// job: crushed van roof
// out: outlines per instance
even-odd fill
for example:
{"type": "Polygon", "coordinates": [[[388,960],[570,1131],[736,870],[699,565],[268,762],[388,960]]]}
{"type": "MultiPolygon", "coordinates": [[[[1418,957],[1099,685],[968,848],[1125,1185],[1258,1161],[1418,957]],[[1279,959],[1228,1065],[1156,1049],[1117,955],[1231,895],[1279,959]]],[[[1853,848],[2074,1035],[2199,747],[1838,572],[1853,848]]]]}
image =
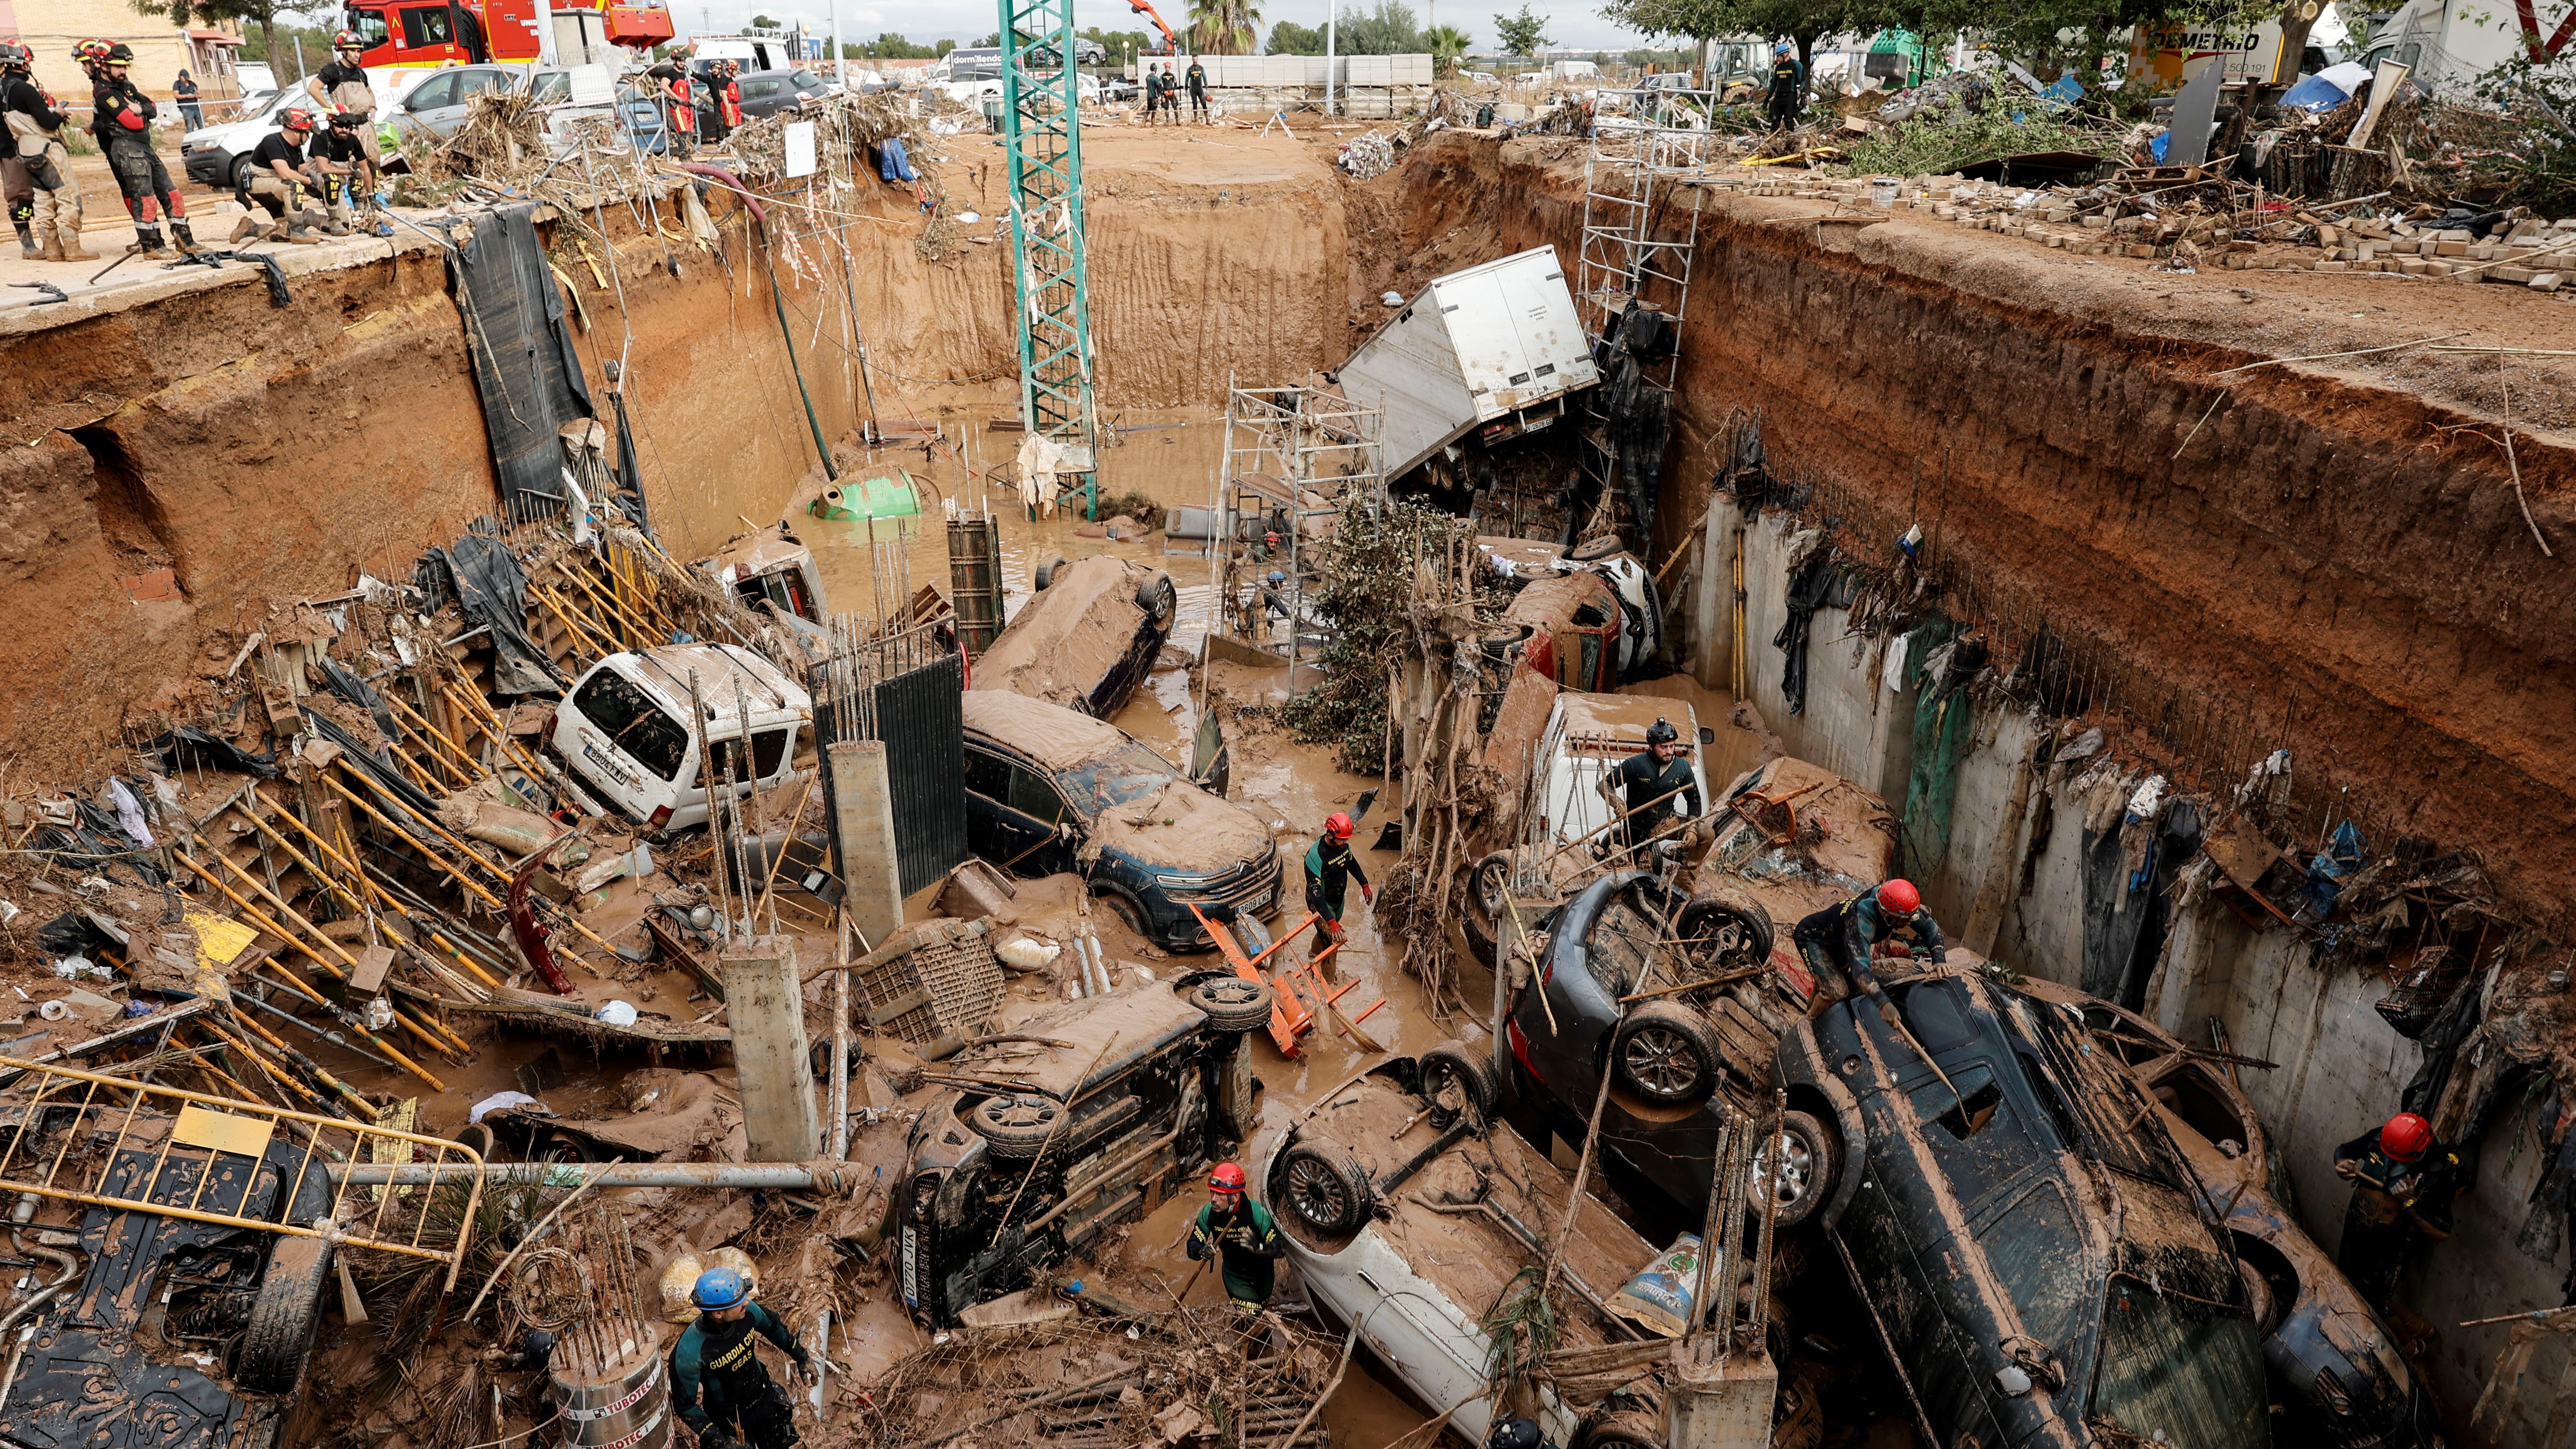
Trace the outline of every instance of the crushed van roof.
{"type": "Polygon", "coordinates": [[[1039,699],[998,690],[969,690],[962,695],[962,720],[966,728],[986,735],[1033,758],[1052,771],[1068,769],[1104,755],[1131,738],[1114,725],[1039,699]]]}
{"type": "Polygon", "coordinates": [[[698,675],[701,702],[708,708],[711,727],[738,720],[741,703],[747,699],[755,721],[781,713],[811,714],[811,697],[767,659],[738,645],[689,644],[664,646],[609,657],[623,662],[625,671],[684,720],[688,714],[691,671],[698,675]]]}

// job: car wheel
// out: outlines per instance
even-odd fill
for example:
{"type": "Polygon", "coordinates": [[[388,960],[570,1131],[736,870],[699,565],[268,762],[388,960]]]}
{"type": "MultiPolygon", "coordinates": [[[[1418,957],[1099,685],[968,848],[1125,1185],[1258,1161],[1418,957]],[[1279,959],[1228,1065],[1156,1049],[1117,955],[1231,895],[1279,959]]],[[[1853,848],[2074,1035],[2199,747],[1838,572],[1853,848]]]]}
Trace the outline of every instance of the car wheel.
{"type": "Polygon", "coordinates": [[[1622,1020],[1614,1036],[1611,1053],[1617,1084],[1658,1107],[1693,1105],[1713,1094],[1725,1058],[1714,1028],[1694,1010],[1671,1002],[1652,1002],[1634,1009],[1622,1020]]]}
{"type": "Polygon", "coordinates": [[[1136,603],[1159,625],[1168,624],[1177,610],[1177,593],[1169,574],[1158,570],[1138,588],[1136,603]]]}
{"type": "Polygon", "coordinates": [[[1666,1449],[1663,1422],[1656,1415],[1635,1411],[1621,1411],[1607,1416],[1589,1426],[1575,1438],[1576,1449],[1666,1449]]]}
{"type": "Polygon", "coordinates": [[[1692,896],[1675,920],[1675,937],[1683,943],[1692,963],[1707,976],[1761,965],[1768,961],[1775,941],[1774,927],[1765,908],[1748,898],[1731,892],[1709,892],[1692,896]]]}
{"type": "Polygon", "coordinates": [[[1066,566],[1066,560],[1060,555],[1054,555],[1039,564],[1033,576],[1033,586],[1036,591],[1043,591],[1050,587],[1056,574],[1066,566]]]}
{"type": "Polygon", "coordinates": [[[1275,997],[1272,988],[1256,981],[1231,976],[1206,980],[1190,990],[1188,1002],[1205,1014],[1211,1026],[1222,1032],[1246,1032],[1265,1028],[1271,1023],[1275,997]]]}
{"type": "Polygon", "coordinates": [[[1491,1059],[1459,1045],[1444,1043],[1424,1053],[1420,1062],[1422,1097],[1432,1102],[1445,1105],[1444,1099],[1454,1086],[1461,1104],[1471,1104],[1479,1117],[1490,1120],[1500,1099],[1500,1080],[1491,1059]]]}
{"type": "Polygon", "coordinates": [[[1152,940],[1141,910],[1136,903],[1124,895],[1115,891],[1101,891],[1098,896],[1127,931],[1145,940],[1152,940]]]}
{"type": "Polygon", "coordinates": [[[246,154],[235,159],[231,168],[230,187],[234,192],[239,193],[246,191],[251,177],[254,173],[253,156],[246,154]]]}
{"type": "Polygon", "coordinates": [[[1289,1148],[1280,1166],[1281,1205],[1299,1221],[1317,1233],[1332,1237],[1356,1231],[1368,1221],[1372,1191],[1365,1173],[1347,1151],[1328,1139],[1308,1138],[1289,1148]]]}
{"type": "Polygon", "coordinates": [[[1477,959],[1492,970],[1498,965],[1497,947],[1510,911],[1508,900],[1510,853],[1496,852],[1467,864],[1462,880],[1464,907],[1460,914],[1460,927],[1477,959]]]}
{"type": "Polygon", "coordinates": [[[1767,1201],[1777,1200],[1776,1228],[1791,1228],[1809,1219],[1832,1194],[1839,1165],[1839,1141],[1812,1114],[1793,1110],[1783,1115],[1776,1137],[1757,1151],[1748,1183],[1749,1206],[1757,1213],[1765,1210],[1767,1201]]]}
{"type": "Polygon", "coordinates": [[[240,1343],[233,1377],[237,1388],[251,1393],[281,1395],[292,1393],[298,1385],[322,1311],[324,1292],[333,1272],[333,1245],[319,1237],[283,1236],[273,1246],[240,1343]]]}
{"type": "Polygon", "coordinates": [[[1577,562],[1595,562],[1614,557],[1626,551],[1626,545],[1614,534],[1583,542],[1566,552],[1566,559],[1577,562]]]}
{"type": "Polygon", "coordinates": [[[1035,1094],[1003,1094],[983,1099],[969,1113],[969,1126],[987,1141],[989,1155],[1000,1161],[1027,1161],[1035,1158],[1056,1131],[1064,1106],[1050,1098],[1035,1094]]]}

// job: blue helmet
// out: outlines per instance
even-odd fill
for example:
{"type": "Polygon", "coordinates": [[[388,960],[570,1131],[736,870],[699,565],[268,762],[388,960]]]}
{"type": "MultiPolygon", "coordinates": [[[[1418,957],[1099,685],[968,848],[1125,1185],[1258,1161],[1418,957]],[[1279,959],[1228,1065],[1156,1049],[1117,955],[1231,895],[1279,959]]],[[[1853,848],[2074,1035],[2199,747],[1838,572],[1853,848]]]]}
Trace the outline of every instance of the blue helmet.
{"type": "Polygon", "coordinates": [[[722,1310],[738,1306],[749,1298],[749,1289],[741,1273],[732,1268],[718,1267],[706,1271],[697,1278],[693,1291],[693,1303],[702,1310],[722,1310]]]}

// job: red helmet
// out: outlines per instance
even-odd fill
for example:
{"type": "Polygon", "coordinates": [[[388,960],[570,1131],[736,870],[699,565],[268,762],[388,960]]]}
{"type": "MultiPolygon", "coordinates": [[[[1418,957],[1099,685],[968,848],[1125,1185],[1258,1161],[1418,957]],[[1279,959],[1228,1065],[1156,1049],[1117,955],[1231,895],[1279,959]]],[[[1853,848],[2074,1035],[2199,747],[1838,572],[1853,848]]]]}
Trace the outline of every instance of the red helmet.
{"type": "Polygon", "coordinates": [[[2379,1131],[2380,1147],[2390,1158],[2400,1162],[2412,1162],[2422,1157],[2432,1145],[2434,1137],[2430,1124],[2424,1117],[2410,1112],[2402,1112],[2392,1117],[2379,1131]]]}
{"type": "Polygon", "coordinates": [[[314,125],[314,118],[311,112],[299,107],[291,107],[279,114],[279,123],[282,129],[310,131],[314,125]]]}
{"type": "Polygon", "coordinates": [[[1209,1186],[1212,1193],[1229,1194],[1240,1194],[1246,1190],[1246,1176],[1241,1167],[1231,1161],[1217,1165],[1211,1172],[1209,1186]]]}
{"type": "Polygon", "coordinates": [[[1878,888],[1876,895],[1882,909],[1909,915],[1922,907],[1918,889],[1910,882],[1901,878],[1887,881],[1878,888]]]}
{"type": "Polygon", "coordinates": [[[350,30],[341,30],[333,35],[332,44],[333,50],[363,50],[365,46],[365,38],[357,32],[350,30]]]}
{"type": "Polygon", "coordinates": [[[1355,825],[1351,817],[1345,812],[1335,812],[1325,821],[1324,832],[1329,839],[1346,841],[1353,837],[1355,825]]]}

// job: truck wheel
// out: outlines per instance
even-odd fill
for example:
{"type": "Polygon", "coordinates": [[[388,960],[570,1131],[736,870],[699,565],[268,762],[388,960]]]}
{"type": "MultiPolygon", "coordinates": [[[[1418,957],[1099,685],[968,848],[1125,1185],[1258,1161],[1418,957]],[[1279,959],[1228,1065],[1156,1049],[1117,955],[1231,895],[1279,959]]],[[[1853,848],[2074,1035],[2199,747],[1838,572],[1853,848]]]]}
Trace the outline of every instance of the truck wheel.
{"type": "Polygon", "coordinates": [[[1675,1003],[1658,1001],[1635,1008],[1622,1020],[1613,1038],[1611,1066],[1621,1087],[1658,1106],[1690,1106],[1706,1099],[1714,1093],[1725,1056],[1714,1028],[1693,1009],[1675,1003]]]}
{"type": "Polygon", "coordinates": [[[1500,1097],[1500,1083],[1491,1059],[1459,1045],[1446,1042],[1425,1052],[1420,1060],[1421,1094],[1427,1101],[1440,1102],[1449,1087],[1456,1087],[1462,1103],[1471,1104],[1480,1118],[1491,1120],[1500,1097]]]}
{"type": "Polygon", "coordinates": [[[1675,919],[1675,936],[1680,941],[1694,943],[1683,947],[1696,968],[1710,975],[1764,964],[1769,959],[1775,940],[1774,928],[1766,909],[1746,896],[1730,892],[1706,892],[1692,896],[1675,919]]]}
{"type": "Polygon", "coordinates": [[[1463,884],[1464,907],[1460,914],[1461,929],[1477,959],[1491,970],[1498,967],[1497,948],[1510,907],[1507,901],[1509,853],[1496,851],[1465,866],[1463,884]]]}
{"type": "Polygon", "coordinates": [[[1138,588],[1135,602],[1159,625],[1168,624],[1177,611],[1177,591],[1168,573],[1158,570],[1138,588]]]}
{"type": "Polygon", "coordinates": [[[1060,555],[1054,555],[1038,565],[1033,576],[1033,586],[1036,591],[1043,591],[1050,587],[1056,574],[1066,566],[1066,560],[1060,555]]]}
{"type": "Polygon", "coordinates": [[[318,1237],[283,1236],[274,1244],[240,1343],[233,1377],[237,1388],[248,1393],[279,1395],[292,1393],[298,1384],[321,1316],[325,1290],[333,1273],[333,1246],[318,1237]]]}
{"type": "Polygon", "coordinates": [[[1308,1137],[1289,1149],[1283,1158],[1280,1173],[1282,1206],[1314,1232],[1330,1237],[1355,1232],[1369,1219],[1372,1193],[1365,1172],[1346,1149],[1326,1138],[1308,1137]]]}
{"type": "Polygon", "coordinates": [[[1276,993],[1269,986],[1240,977],[1229,976],[1203,981],[1189,992],[1188,1002],[1205,1014],[1211,1027],[1221,1032],[1239,1033],[1263,1029],[1271,1023],[1276,993]]]}
{"type": "Polygon", "coordinates": [[[1839,1140],[1812,1115],[1801,1110],[1784,1113],[1777,1136],[1758,1149],[1748,1183],[1749,1207],[1758,1214],[1766,1209],[1766,1198],[1777,1201],[1776,1228],[1787,1229],[1807,1221],[1832,1195],[1839,1166],[1839,1140]]]}
{"type": "Polygon", "coordinates": [[[987,1141],[989,1154],[998,1161],[1026,1161],[1035,1159],[1053,1134],[1064,1107],[1053,1099],[1034,1094],[1005,1094],[987,1098],[975,1106],[969,1115],[969,1126],[987,1141]]]}

